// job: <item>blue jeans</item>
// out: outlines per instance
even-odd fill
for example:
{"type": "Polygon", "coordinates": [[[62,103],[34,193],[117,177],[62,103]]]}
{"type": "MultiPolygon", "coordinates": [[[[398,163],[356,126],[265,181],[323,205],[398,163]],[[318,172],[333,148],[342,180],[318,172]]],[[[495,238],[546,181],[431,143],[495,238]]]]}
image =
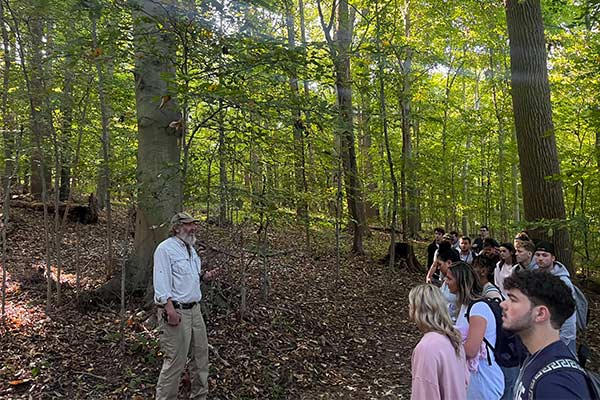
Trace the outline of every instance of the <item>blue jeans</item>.
{"type": "Polygon", "coordinates": [[[513,400],[514,396],[513,397],[514,386],[518,377],[519,372],[520,368],[518,367],[504,368],[506,367],[501,367],[504,377],[504,381],[505,385],[504,388],[504,392],[500,400],[513,400]]]}

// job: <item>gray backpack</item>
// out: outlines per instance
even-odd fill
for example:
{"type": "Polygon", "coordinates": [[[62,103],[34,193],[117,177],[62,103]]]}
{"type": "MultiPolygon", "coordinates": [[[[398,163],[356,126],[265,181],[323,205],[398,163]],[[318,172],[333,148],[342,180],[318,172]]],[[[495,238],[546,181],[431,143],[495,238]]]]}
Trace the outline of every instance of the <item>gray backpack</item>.
{"type": "Polygon", "coordinates": [[[589,318],[589,311],[588,302],[584,294],[577,286],[573,284],[574,297],[576,304],[576,326],[578,331],[584,331],[587,327],[588,322],[589,318]]]}
{"type": "MultiPolygon", "coordinates": [[[[570,278],[571,283],[573,290],[574,299],[576,303],[576,328],[578,332],[583,332],[587,327],[589,319],[589,312],[588,301],[581,289],[574,284],[572,279],[570,278]]],[[[557,261],[556,264],[566,269],[564,265],[557,261]]]]}

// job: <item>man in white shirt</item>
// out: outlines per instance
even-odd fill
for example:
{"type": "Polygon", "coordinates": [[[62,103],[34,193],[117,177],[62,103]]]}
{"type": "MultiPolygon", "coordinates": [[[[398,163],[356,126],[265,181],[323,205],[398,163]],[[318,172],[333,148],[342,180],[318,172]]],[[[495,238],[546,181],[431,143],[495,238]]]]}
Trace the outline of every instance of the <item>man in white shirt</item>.
{"type": "Polygon", "coordinates": [[[160,341],[164,359],[156,390],[156,400],[177,400],[180,377],[185,368],[188,354],[190,354],[191,399],[206,399],[208,391],[208,344],[205,324],[201,312],[200,301],[202,297],[200,285],[202,280],[208,281],[216,277],[217,269],[202,274],[200,259],[194,247],[198,220],[182,212],[174,215],[171,219],[170,237],[159,244],[154,252],[154,268],[153,272],[154,300],[158,307],[158,317],[161,334],[160,341]]]}

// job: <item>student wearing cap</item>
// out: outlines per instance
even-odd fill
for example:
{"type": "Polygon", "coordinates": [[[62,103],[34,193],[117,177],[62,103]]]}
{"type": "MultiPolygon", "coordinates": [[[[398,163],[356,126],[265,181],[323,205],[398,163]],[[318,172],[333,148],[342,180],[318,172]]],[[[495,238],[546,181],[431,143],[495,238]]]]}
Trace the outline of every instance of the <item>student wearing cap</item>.
{"type": "Polygon", "coordinates": [[[177,399],[180,378],[185,368],[189,352],[191,359],[190,367],[191,387],[190,399],[206,399],[208,391],[208,345],[206,329],[199,303],[202,297],[200,285],[202,280],[211,280],[219,273],[216,269],[202,274],[200,259],[194,247],[198,220],[181,211],[172,217],[170,223],[170,236],[158,245],[154,253],[153,283],[154,287],[154,300],[158,307],[158,318],[161,332],[160,339],[161,349],[164,354],[163,363],[156,389],[156,400],[177,399]]]}
{"type": "MultiPolygon", "coordinates": [[[[566,267],[555,259],[555,249],[552,243],[545,241],[541,241],[536,245],[534,256],[537,264],[532,269],[550,273],[558,277],[570,288],[573,299],[575,298],[573,285],[570,279],[570,275],[566,267]]],[[[576,314],[575,310],[560,328],[560,338],[569,348],[576,355],[576,314]]]]}

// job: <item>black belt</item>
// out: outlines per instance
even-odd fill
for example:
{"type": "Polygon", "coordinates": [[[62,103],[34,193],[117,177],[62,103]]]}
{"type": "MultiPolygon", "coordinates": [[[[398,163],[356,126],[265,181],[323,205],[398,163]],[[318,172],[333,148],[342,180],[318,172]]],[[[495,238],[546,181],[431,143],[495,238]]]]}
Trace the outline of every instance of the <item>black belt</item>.
{"type": "MultiPolygon", "coordinates": [[[[176,301],[172,301],[173,307],[176,309],[184,309],[182,310],[192,309],[195,305],[200,303],[200,302],[180,303],[176,301]]],[[[159,308],[164,308],[164,305],[158,305],[159,308]]]]}

